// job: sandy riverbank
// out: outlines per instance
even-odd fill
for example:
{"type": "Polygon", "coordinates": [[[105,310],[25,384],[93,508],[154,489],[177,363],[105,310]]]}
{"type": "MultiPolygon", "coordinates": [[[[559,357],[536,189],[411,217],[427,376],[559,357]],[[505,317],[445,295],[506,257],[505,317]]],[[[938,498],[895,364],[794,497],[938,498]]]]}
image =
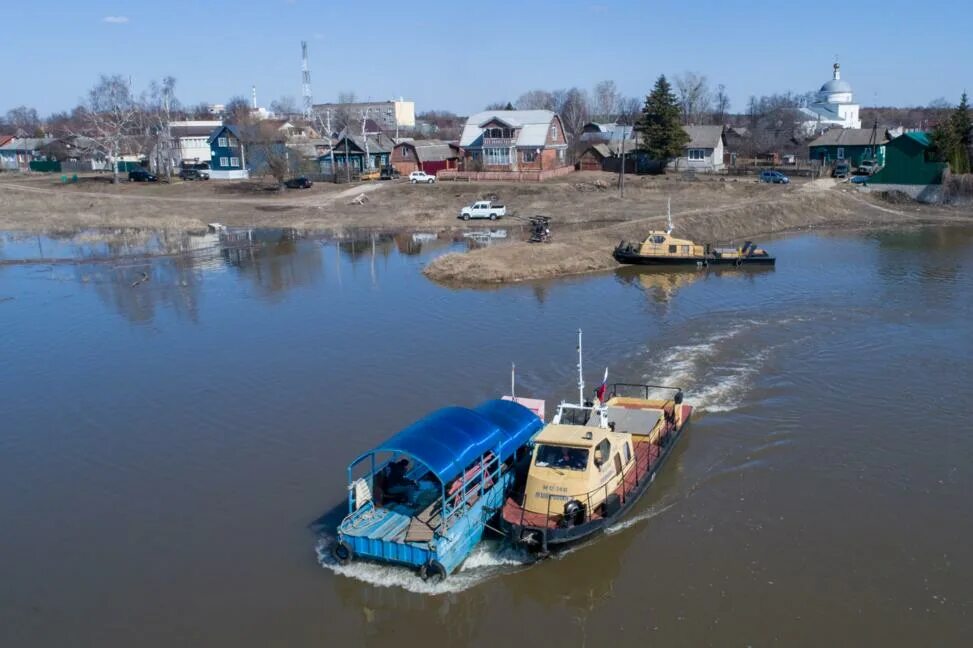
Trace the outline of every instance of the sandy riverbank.
{"type": "Polygon", "coordinates": [[[39,232],[109,229],[138,229],[189,232],[203,231],[210,222],[247,227],[291,227],[305,230],[341,232],[352,228],[441,231],[505,226],[512,233],[507,241],[465,253],[446,254],[426,266],[425,274],[433,280],[451,283],[499,283],[605,270],[616,266],[610,252],[620,239],[641,239],[649,229],[662,226],[669,197],[678,234],[698,240],[727,242],[813,228],[872,227],[973,220],[973,212],[908,204],[889,204],[847,186],[836,187],[828,180],[782,186],[762,185],[749,178],[628,177],[625,198],[619,196],[614,175],[585,171],[541,184],[444,183],[428,186],[402,182],[341,185],[316,184],[310,190],[268,191],[263,183],[189,182],[111,185],[106,178],[85,178],[75,184],[61,184],[57,176],[0,176],[0,230],[39,232]],[[456,217],[460,207],[493,194],[517,215],[547,214],[553,217],[554,243],[533,246],[523,242],[522,222],[514,218],[498,221],[460,222],[456,217]]]}

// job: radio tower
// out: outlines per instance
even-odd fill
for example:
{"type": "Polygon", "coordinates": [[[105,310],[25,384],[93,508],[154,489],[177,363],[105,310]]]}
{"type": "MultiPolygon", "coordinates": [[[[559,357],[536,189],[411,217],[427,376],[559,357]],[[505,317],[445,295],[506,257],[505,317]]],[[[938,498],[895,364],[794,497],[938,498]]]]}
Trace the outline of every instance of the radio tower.
{"type": "Polygon", "coordinates": [[[313,103],[311,85],[310,73],[308,59],[308,50],[306,41],[301,41],[302,55],[302,89],[304,117],[309,120],[312,118],[313,103]]]}

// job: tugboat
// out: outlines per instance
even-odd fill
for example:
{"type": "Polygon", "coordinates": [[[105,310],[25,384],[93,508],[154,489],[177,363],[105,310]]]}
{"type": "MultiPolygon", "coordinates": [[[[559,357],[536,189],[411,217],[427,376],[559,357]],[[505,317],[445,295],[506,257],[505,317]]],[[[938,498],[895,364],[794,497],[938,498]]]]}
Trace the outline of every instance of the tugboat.
{"type": "Polygon", "coordinates": [[[624,264],[641,265],[668,265],[677,266],[692,265],[702,267],[713,265],[725,266],[762,265],[775,265],[775,258],[766,250],[759,248],[751,241],[747,241],[739,248],[719,248],[708,244],[698,244],[690,240],[679,239],[672,236],[671,208],[668,215],[668,223],[666,231],[651,231],[641,243],[626,241],[621,241],[612,253],[617,262],[624,264]]]}
{"type": "Polygon", "coordinates": [[[501,526],[511,541],[524,546],[542,557],[557,549],[593,536],[619,520],[647,490],[688,424],[693,408],[683,402],[683,391],[678,387],[617,383],[608,388],[607,373],[596,393],[596,402],[584,401],[584,385],[581,369],[581,335],[578,331],[579,403],[561,402],[551,422],[535,437],[533,452],[526,474],[521,475],[502,509],[501,526]]]}
{"type": "Polygon", "coordinates": [[[337,528],[337,540],[331,547],[331,556],[342,566],[355,559],[412,566],[424,580],[440,581],[458,568],[483,536],[484,530],[510,491],[518,462],[525,462],[530,455],[530,442],[543,425],[541,417],[520,403],[531,400],[512,397],[487,401],[475,408],[449,407],[433,412],[355,459],[348,467],[348,514],[337,528]]]}

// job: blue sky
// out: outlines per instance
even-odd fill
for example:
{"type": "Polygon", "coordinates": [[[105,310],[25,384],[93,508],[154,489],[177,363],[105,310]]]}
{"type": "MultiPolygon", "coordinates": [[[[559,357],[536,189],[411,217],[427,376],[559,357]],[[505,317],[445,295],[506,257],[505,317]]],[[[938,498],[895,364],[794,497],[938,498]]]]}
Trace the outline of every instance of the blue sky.
{"type": "Polygon", "coordinates": [[[696,0],[691,3],[639,1],[549,2],[494,0],[490,2],[264,0],[258,3],[224,0],[145,2],[94,0],[47,0],[21,4],[5,23],[0,68],[0,112],[25,103],[44,113],[72,108],[102,73],[130,75],[139,90],[151,79],[171,75],[177,77],[177,97],[185,104],[224,102],[257,86],[258,102],[265,106],[283,94],[300,98],[300,40],[308,40],[315,102],[334,100],[338,92],[352,89],[360,98],[383,99],[402,96],[416,101],[417,110],[446,109],[465,114],[494,101],[513,100],[529,88],[589,87],[603,79],[613,79],[625,95],[644,95],[660,72],[671,76],[690,69],[726,86],[735,110],[743,110],[749,95],[815,90],[829,78],[835,55],[862,105],[924,105],[941,96],[955,103],[963,89],[973,89],[973,2],[950,0],[924,6],[902,0],[798,3],[785,0],[744,2],[696,0]]]}

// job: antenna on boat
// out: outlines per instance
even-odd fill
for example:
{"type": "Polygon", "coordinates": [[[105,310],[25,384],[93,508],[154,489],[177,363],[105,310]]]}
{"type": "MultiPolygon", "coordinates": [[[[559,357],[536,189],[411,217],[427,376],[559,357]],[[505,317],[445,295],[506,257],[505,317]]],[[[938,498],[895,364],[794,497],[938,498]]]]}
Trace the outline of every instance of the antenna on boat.
{"type": "Polygon", "coordinates": [[[671,197],[669,197],[667,203],[667,228],[666,233],[670,235],[673,230],[673,226],[671,214],[671,197]]]}
{"type": "Polygon", "coordinates": [[[578,377],[579,399],[579,405],[584,405],[584,384],[583,375],[582,352],[582,330],[578,328],[578,343],[577,347],[578,355],[578,377]]]}
{"type": "Polygon", "coordinates": [[[515,386],[515,370],[516,366],[515,363],[511,363],[511,395],[512,399],[516,401],[515,386]]]}

